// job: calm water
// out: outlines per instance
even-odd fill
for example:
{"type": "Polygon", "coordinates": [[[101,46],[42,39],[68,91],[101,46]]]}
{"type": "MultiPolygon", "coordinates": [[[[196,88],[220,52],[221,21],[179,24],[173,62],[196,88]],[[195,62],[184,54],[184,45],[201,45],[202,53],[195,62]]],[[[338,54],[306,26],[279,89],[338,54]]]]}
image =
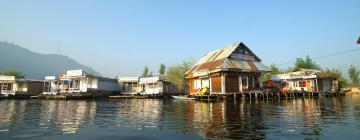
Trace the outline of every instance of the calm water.
{"type": "Polygon", "coordinates": [[[298,99],[266,100],[230,102],[211,102],[164,100],[144,100],[140,99],[122,100],[71,101],[53,100],[0,100],[0,140],[31,139],[57,139],[61,140],[80,139],[94,140],[103,139],[213,139],[326,139],[358,139],[360,135],[360,96],[354,95],[345,97],[327,97],[298,99]]]}

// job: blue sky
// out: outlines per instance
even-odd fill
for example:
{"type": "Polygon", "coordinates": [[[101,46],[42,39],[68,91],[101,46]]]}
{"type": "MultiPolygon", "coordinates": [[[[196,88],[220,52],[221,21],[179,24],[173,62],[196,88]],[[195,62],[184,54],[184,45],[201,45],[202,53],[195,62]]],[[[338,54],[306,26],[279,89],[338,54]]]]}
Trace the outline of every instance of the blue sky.
{"type": "MultiPolygon", "coordinates": [[[[360,34],[360,0],[348,1],[313,0],[305,1],[277,0],[273,1],[267,0],[231,1],[221,0],[184,0],[178,1],[162,0],[100,0],[76,0],[48,1],[36,0],[32,1],[26,0],[0,0],[0,40],[14,43],[39,53],[61,53],[95,69],[106,76],[138,76],[145,65],[149,66],[152,72],[157,73],[160,64],[172,65],[180,62],[185,59],[194,58],[198,59],[209,51],[223,47],[234,42],[243,42],[259,56],[267,66],[273,63],[278,64],[295,61],[296,57],[315,56],[320,56],[345,50],[353,49],[360,46],[355,43],[360,34]],[[58,47],[61,41],[61,48],[58,47]]],[[[351,64],[360,65],[360,51],[315,60],[324,67],[335,68],[340,68],[345,71],[351,64]]],[[[281,65],[285,68],[293,65],[281,65]]]]}

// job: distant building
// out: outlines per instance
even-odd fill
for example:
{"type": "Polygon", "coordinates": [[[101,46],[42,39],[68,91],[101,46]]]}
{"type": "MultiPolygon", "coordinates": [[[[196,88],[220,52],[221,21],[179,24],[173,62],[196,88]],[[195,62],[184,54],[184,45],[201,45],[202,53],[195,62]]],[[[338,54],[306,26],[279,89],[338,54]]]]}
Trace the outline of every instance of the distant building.
{"type": "Polygon", "coordinates": [[[122,95],[123,94],[131,94],[131,95],[140,93],[142,89],[139,83],[139,77],[118,77],[118,81],[120,85],[122,95]]]}
{"type": "Polygon", "coordinates": [[[92,75],[87,73],[82,70],[68,70],[65,74],[61,74],[59,78],[59,93],[62,94],[69,94],[84,93],[88,93],[95,94],[93,93],[102,94],[119,94],[120,92],[120,87],[118,83],[117,79],[114,79],[97,76],[92,75]]]}
{"type": "Polygon", "coordinates": [[[180,93],[177,87],[172,83],[166,80],[166,78],[157,76],[155,77],[140,77],[139,80],[139,85],[141,86],[141,90],[140,94],[145,95],[167,95],[180,93]]]}
{"type": "Polygon", "coordinates": [[[295,69],[297,70],[283,74],[271,75],[271,80],[277,83],[285,83],[286,88],[287,88],[292,92],[296,91],[309,92],[321,92],[325,93],[332,92],[336,92],[339,88],[338,84],[338,80],[336,76],[328,73],[322,72],[317,70],[307,69],[295,69]]]}
{"type": "Polygon", "coordinates": [[[247,91],[261,89],[262,87],[262,78],[264,74],[269,71],[267,67],[261,63],[261,59],[254,54],[245,44],[241,43],[235,43],[223,48],[219,49],[208,53],[188,71],[186,73],[186,78],[188,79],[189,93],[190,95],[194,95],[199,94],[201,89],[205,88],[209,88],[210,94],[233,94],[247,92],[247,91]]]}
{"type": "Polygon", "coordinates": [[[19,79],[15,79],[15,77],[13,76],[7,76],[1,75],[0,78],[0,87],[1,95],[7,97],[11,96],[18,97],[22,97],[29,98],[27,97],[38,95],[42,93],[43,91],[43,87],[44,81],[40,80],[19,79]]]}
{"type": "Polygon", "coordinates": [[[56,79],[56,76],[46,76],[44,81],[43,92],[42,94],[45,95],[56,95],[59,91],[59,79],[56,79]]]}

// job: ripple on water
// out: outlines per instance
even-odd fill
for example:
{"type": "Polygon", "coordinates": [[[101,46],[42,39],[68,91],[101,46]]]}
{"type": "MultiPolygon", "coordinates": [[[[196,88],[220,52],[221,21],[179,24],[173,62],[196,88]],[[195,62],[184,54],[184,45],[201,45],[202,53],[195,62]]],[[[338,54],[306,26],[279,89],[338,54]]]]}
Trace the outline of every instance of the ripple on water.
{"type": "Polygon", "coordinates": [[[176,133],[178,137],[189,137],[198,138],[259,139],[269,138],[272,139],[286,139],[296,137],[301,139],[308,138],[322,138],[330,135],[335,139],[339,138],[345,134],[359,136],[360,124],[360,98],[354,99],[348,97],[322,98],[310,99],[295,99],[262,101],[218,102],[181,101],[161,100],[114,100],[80,101],[36,100],[0,100],[0,137],[7,139],[17,138],[22,139],[37,139],[54,137],[71,139],[68,135],[80,137],[86,132],[87,139],[92,139],[108,137],[137,137],[140,133],[142,138],[153,138],[164,139],[163,135],[176,133]]]}

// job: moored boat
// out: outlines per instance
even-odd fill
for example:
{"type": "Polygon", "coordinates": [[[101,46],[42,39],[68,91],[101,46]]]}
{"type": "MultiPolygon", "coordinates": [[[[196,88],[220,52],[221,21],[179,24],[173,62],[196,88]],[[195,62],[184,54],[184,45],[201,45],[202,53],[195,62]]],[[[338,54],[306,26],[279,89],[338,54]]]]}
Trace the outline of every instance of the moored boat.
{"type": "Polygon", "coordinates": [[[172,98],[180,100],[194,100],[195,98],[190,97],[186,96],[182,96],[180,95],[178,96],[172,96],[172,98]]]}

